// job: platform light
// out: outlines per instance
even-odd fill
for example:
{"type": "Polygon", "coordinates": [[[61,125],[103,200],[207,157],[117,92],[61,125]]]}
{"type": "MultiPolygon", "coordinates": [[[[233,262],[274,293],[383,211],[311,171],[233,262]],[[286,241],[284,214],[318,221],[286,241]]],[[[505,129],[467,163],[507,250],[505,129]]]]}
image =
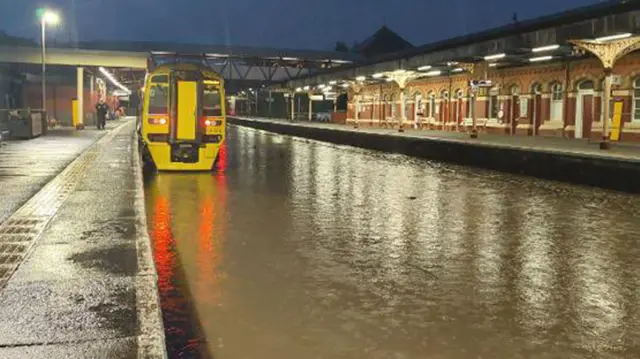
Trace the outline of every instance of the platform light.
{"type": "Polygon", "coordinates": [[[204,55],[207,57],[222,58],[230,56],[228,54],[216,53],[209,53],[204,55]]]}
{"type": "Polygon", "coordinates": [[[632,36],[632,34],[630,33],[620,33],[622,34],[610,35],[596,38],[595,41],[600,42],[604,42],[609,41],[622,39],[627,38],[632,36]]]}
{"type": "Polygon", "coordinates": [[[405,69],[399,69],[392,72],[395,74],[403,74],[407,72],[405,69]]]}
{"type": "Polygon", "coordinates": [[[347,64],[352,63],[352,61],[346,60],[335,59],[331,59],[327,61],[329,61],[333,63],[340,64],[347,64]]]}
{"type": "Polygon", "coordinates": [[[295,57],[282,57],[282,60],[287,61],[299,61],[299,58],[295,57]]]}
{"type": "Polygon", "coordinates": [[[432,68],[433,67],[429,65],[425,65],[425,66],[418,67],[417,70],[420,71],[426,71],[432,68]]]}
{"type": "Polygon", "coordinates": [[[484,57],[484,60],[488,60],[487,61],[500,59],[506,57],[506,55],[505,53],[501,53],[499,54],[489,55],[484,57]]]}
{"type": "Polygon", "coordinates": [[[359,81],[365,81],[366,79],[366,77],[364,76],[360,76],[356,77],[356,80],[359,81]]]}
{"type": "Polygon", "coordinates": [[[295,91],[297,92],[301,92],[302,90],[302,88],[298,87],[298,89],[297,87],[295,91]]]}
{"type": "Polygon", "coordinates": [[[126,87],[116,80],[112,74],[107,71],[104,67],[99,67],[99,71],[106,77],[107,77],[114,86],[118,87],[124,91],[128,94],[131,94],[131,91],[126,87]]]}
{"type": "Polygon", "coordinates": [[[531,51],[535,53],[548,51],[552,51],[557,49],[561,46],[557,44],[553,44],[555,45],[550,45],[533,48],[531,51]]]}
{"type": "Polygon", "coordinates": [[[336,85],[337,83],[337,81],[333,80],[328,83],[331,85],[336,85]]]}
{"type": "Polygon", "coordinates": [[[326,85],[325,84],[321,84],[317,86],[319,89],[322,89],[326,87],[326,85]]]}
{"type": "Polygon", "coordinates": [[[44,23],[52,25],[55,25],[59,23],[60,19],[59,15],[57,13],[50,10],[45,10],[42,15],[42,19],[44,23]]]}
{"type": "Polygon", "coordinates": [[[388,78],[387,77],[386,82],[393,82],[393,79],[392,78],[388,78]]]}
{"type": "Polygon", "coordinates": [[[341,85],[343,88],[348,88],[349,86],[349,84],[347,83],[345,83],[341,85]]]}
{"type": "Polygon", "coordinates": [[[308,86],[306,86],[303,88],[305,91],[309,91],[310,90],[310,86],[306,85],[308,86]]]}
{"type": "Polygon", "coordinates": [[[530,58],[529,61],[532,62],[536,62],[547,61],[553,59],[553,56],[540,56],[542,57],[538,57],[530,58]]]}
{"type": "Polygon", "coordinates": [[[372,76],[374,79],[378,79],[383,77],[385,75],[382,73],[375,73],[377,74],[373,74],[372,76]]]}
{"type": "Polygon", "coordinates": [[[426,75],[429,76],[437,76],[441,75],[442,71],[438,70],[434,70],[434,71],[427,72],[426,75]]]}
{"type": "Polygon", "coordinates": [[[459,67],[457,68],[456,68],[450,71],[454,73],[458,73],[464,71],[464,69],[459,67]]]}
{"type": "Polygon", "coordinates": [[[489,67],[493,67],[491,68],[496,67],[497,67],[498,64],[496,63],[491,63],[490,62],[489,67]]]}

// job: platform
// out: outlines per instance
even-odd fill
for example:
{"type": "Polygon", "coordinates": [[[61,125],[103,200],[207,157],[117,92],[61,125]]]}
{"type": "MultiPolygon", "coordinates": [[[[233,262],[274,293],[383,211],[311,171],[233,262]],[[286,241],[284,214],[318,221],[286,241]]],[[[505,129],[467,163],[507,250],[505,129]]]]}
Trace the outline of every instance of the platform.
{"type": "Polygon", "coordinates": [[[345,125],[310,122],[292,122],[288,120],[240,117],[230,117],[229,122],[235,124],[328,142],[390,152],[402,153],[412,156],[532,176],[547,179],[590,185],[631,192],[640,192],[640,186],[637,181],[640,171],[640,147],[632,144],[614,143],[611,150],[600,150],[598,143],[560,138],[495,135],[481,133],[477,139],[470,138],[468,134],[461,132],[437,131],[408,129],[399,133],[397,128],[354,127],[345,125]]]}
{"type": "Polygon", "coordinates": [[[142,181],[134,138],[135,122],[130,119],[110,124],[107,131],[60,131],[32,141],[11,143],[0,151],[2,155],[12,158],[23,156],[25,160],[15,160],[12,166],[3,166],[6,177],[30,178],[30,186],[17,194],[12,194],[19,185],[9,178],[0,193],[13,199],[4,209],[0,232],[0,358],[165,358],[164,335],[157,297],[156,275],[146,230],[142,181]]]}

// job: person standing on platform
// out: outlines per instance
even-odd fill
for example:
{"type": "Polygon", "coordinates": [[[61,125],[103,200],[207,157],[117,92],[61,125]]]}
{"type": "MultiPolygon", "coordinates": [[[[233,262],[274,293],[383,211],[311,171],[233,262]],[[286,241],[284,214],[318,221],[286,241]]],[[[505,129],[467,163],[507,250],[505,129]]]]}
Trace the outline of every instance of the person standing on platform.
{"type": "Polygon", "coordinates": [[[97,128],[100,129],[105,129],[106,119],[107,114],[109,109],[108,106],[103,99],[100,99],[100,100],[96,106],[97,122],[97,128]]]}

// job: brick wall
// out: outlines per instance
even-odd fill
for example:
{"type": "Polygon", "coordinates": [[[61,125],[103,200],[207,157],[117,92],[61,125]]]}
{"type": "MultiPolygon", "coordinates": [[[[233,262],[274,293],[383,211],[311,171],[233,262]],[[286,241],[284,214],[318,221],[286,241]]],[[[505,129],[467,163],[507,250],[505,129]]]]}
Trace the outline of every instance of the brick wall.
{"type": "MultiPolygon", "coordinates": [[[[596,58],[588,58],[564,63],[553,63],[510,69],[494,69],[489,71],[489,78],[499,87],[498,100],[504,112],[503,122],[512,124],[514,133],[525,135],[537,134],[544,135],[574,137],[574,132],[577,106],[585,106],[585,101],[576,105],[579,84],[584,81],[594,81],[593,95],[586,105],[591,107],[582,109],[584,114],[583,119],[584,137],[601,137],[602,81],[604,77],[601,63],[596,58]],[[554,83],[562,84],[564,100],[562,104],[562,122],[551,121],[552,99],[551,89],[554,83]],[[526,114],[520,115],[520,97],[510,97],[512,87],[517,87],[522,98],[527,98],[528,104],[526,114]],[[533,92],[534,87],[541,88],[540,95],[536,96],[533,92]],[[532,116],[537,113],[535,129],[532,116]]],[[[424,78],[408,83],[406,91],[411,101],[415,93],[420,93],[425,104],[425,114],[432,113],[429,95],[434,94],[439,103],[439,114],[434,116],[443,122],[458,121],[466,117],[468,103],[460,103],[453,98],[448,101],[442,100],[442,93],[446,90],[453,97],[460,90],[466,95],[469,81],[473,78],[466,73],[449,77],[424,78]]],[[[623,77],[623,84],[615,89],[614,97],[623,102],[622,140],[640,140],[640,122],[632,122],[633,96],[633,82],[640,74],[640,50],[619,59],[614,69],[614,73],[623,77]]],[[[396,116],[400,116],[399,87],[394,83],[365,86],[359,93],[364,96],[376,96],[383,99],[393,97],[396,108],[396,116]]],[[[489,93],[478,93],[475,106],[477,119],[487,118],[489,111],[489,93]]],[[[387,118],[391,116],[391,108],[381,102],[371,105],[377,108],[359,115],[362,120],[365,115],[377,120],[384,114],[387,118]]],[[[414,121],[414,107],[408,105],[408,120],[414,121]]],[[[349,103],[353,102],[353,93],[349,93],[349,103]]],[[[352,113],[348,113],[346,118],[353,118],[352,113]]]]}

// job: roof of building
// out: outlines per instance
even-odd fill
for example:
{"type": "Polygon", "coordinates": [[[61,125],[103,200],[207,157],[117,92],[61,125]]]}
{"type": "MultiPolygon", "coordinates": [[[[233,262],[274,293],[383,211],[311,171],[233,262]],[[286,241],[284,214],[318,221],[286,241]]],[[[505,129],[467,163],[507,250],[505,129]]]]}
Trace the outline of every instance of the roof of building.
{"type": "Polygon", "coordinates": [[[454,49],[478,43],[507,38],[537,31],[559,27],[563,25],[572,24],[599,18],[626,13],[640,9],[640,0],[610,0],[605,2],[569,10],[528,20],[513,22],[509,24],[475,33],[438,41],[407,49],[370,58],[365,58],[348,65],[339,68],[322,70],[312,75],[300,77],[301,79],[334,72],[341,71],[384,62],[405,59],[421,55],[454,49]]]}
{"type": "Polygon", "coordinates": [[[360,59],[359,55],[352,53],[330,51],[308,50],[284,49],[267,48],[243,46],[214,45],[206,44],[180,43],[155,42],[151,41],[120,41],[99,40],[95,41],[86,41],[73,44],[56,44],[55,47],[65,48],[70,47],[84,49],[115,51],[158,52],[184,53],[197,54],[223,54],[238,57],[273,58],[294,58],[302,60],[342,60],[350,62],[355,61],[360,59]]]}
{"type": "Polygon", "coordinates": [[[638,9],[640,5],[640,0],[610,0],[598,4],[572,9],[557,13],[528,20],[513,22],[506,25],[490,29],[476,33],[457,37],[423,45],[395,55],[404,57],[422,53],[457,47],[479,42],[497,39],[555,27],[562,25],[569,24],[622,13],[638,9]]]}
{"type": "Polygon", "coordinates": [[[413,45],[396,33],[384,25],[371,36],[355,47],[355,51],[364,57],[367,58],[373,57],[405,50],[413,48],[413,45]]]}

